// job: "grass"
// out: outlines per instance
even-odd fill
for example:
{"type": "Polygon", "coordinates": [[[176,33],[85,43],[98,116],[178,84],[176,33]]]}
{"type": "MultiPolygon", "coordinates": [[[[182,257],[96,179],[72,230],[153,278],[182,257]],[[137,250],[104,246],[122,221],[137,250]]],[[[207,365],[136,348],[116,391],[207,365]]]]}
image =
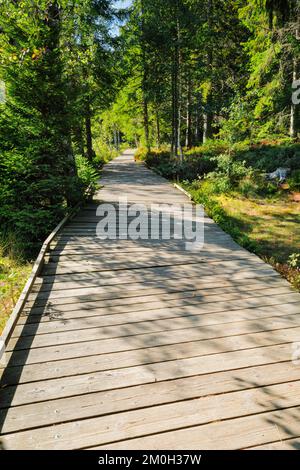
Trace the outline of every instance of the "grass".
{"type": "Polygon", "coordinates": [[[284,199],[275,200],[259,199],[253,200],[244,198],[237,195],[233,196],[221,195],[216,199],[220,205],[231,218],[235,219],[237,224],[252,243],[256,245],[256,251],[260,254],[268,258],[274,258],[277,262],[282,263],[286,262],[290,255],[296,252],[300,245],[300,217],[299,204],[290,202],[284,199]]]}
{"type": "Polygon", "coordinates": [[[208,183],[198,184],[198,186],[186,184],[184,186],[192,195],[195,202],[204,204],[207,212],[214,220],[242,246],[258,255],[267,262],[273,266],[300,291],[300,270],[291,268],[288,263],[289,257],[295,253],[299,253],[300,241],[300,204],[292,201],[285,195],[279,194],[272,198],[260,197],[247,198],[237,192],[226,194],[216,194],[208,183]]]}
{"type": "Polygon", "coordinates": [[[1,334],[10,315],[26,282],[29,276],[31,269],[31,264],[22,261],[21,259],[10,256],[5,256],[0,248],[0,334],[1,334]]]}

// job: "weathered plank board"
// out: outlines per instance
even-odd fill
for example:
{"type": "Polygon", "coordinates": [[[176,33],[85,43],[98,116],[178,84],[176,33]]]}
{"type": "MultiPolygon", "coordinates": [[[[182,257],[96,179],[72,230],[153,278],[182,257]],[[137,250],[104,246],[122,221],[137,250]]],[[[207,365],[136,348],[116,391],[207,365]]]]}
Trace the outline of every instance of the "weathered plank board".
{"type": "Polygon", "coordinates": [[[9,410],[0,410],[0,416],[6,414],[6,422],[2,432],[9,433],[25,429],[61,423],[81,419],[144,408],[190,399],[248,389],[247,390],[264,386],[268,377],[268,386],[280,384],[292,383],[300,380],[300,369],[293,366],[288,362],[247,368],[226,372],[220,372],[207,375],[202,375],[153,383],[125,388],[120,388],[109,391],[84,394],[84,402],[80,396],[76,396],[9,408],[9,410]]]}
{"type": "Polygon", "coordinates": [[[266,332],[227,337],[223,338],[222,341],[202,340],[197,341],[193,336],[190,341],[179,342],[180,338],[177,334],[178,343],[174,344],[116,352],[106,353],[100,357],[95,346],[93,355],[91,350],[85,352],[83,347],[79,347],[82,356],[58,361],[47,361],[47,368],[44,361],[32,364],[28,363],[24,366],[7,367],[0,383],[6,386],[77,375],[92,373],[97,371],[114,370],[121,368],[132,367],[144,364],[153,364],[162,360],[171,361],[179,359],[188,358],[248,349],[252,349],[255,344],[259,347],[262,347],[279,344],[287,344],[290,351],[292,351],[292,346],[291,342],[296,341],[300,333],[300,328],[282,329],[272,333],[266,332]]]}

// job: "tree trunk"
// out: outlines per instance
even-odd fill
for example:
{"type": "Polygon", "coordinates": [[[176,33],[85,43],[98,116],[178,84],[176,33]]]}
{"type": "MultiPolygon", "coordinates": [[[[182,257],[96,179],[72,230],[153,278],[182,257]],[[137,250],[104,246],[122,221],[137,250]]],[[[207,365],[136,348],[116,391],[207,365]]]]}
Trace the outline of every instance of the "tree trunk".
{"type": "Polygon", "coordinates": [[[208,111],[210,104],[208,101],[206,105],[207,106],[207,110],[203,115],[203,143],[204,143],[209,139],[212,137],[212,128],[213,116],[211,112],[209,111],[208,111]]]}
{"type": "Polygon", "coordinates": [[[87,150],[86,154],[89,161],[92,162],[94,157],[94,153],[92,139],[91,120],[91,113],[90,104],[88,103],[86,107],[85,125],[86,129],[86,146],[87,150]]]}
{"type": "Polygon", "coordinates": [[[146,98],[144,94],[143,103],[143,117],[144,125],[145,141],[148,151],[150,151],[150,147],[149,130],[149,120],[148,103],[146,98]]]}
{"type": "Polygon", "coordinates": [[[120,131],[118,128],[117,133],[117,147],[118,151],[120,150],[121,142],[121,138],[120,131]]]}
{"type": "MultiPolygon", "coordinates": [[[[205,110],[203,116],[203,144],[210,138],[212,138],[212,126],[213,122],[212,103],[212,91],[210,90],[207,97],[205,105],[205,110]]],[[[212,33],[212,26],[213,4],[213,0],[209,0],[207,7],[207,16],[208,26],[211,33],[212,33]]],[[[208,44],[207,57],[207,66],[211,71],[212,67],[213,55],[212,48],[210,44],[208,44]]],[[[210,78],[212,82],[212,77],[210,77],[210,78]]]]}
{"type": "Polygon", "coordinates": [[[175,145],[174,152],[175,156],[180,158],[181,161],[183,158],[181,142],[181,111],[182,113],[181,93],[181,37],[179,15],[178,9],[176,14],[178,15],[176,29],[175,55],[175,59],[174,61],[175,65],[174,70],[174,141],[175,145]]]}
{"type": "MultiPolygon", "coordinates": [[[[294,103],[293,102],[291,106],[290,125],[290,137],[292,138],[296,138],[299,130],[297,127],[298,121],[298,106],[294,103]]],[[[297,80],[298,74],[298,62],[296,57],[294,55],[293,62],[293,66],[292,79],[293,83],[297,80]]],[[[297,18],[297,22],[295,34],[296,40],[300,40],[299,22],[300,22],[299,18],[299,14],[298,12],[297,18]]]]}
{"type": "Polygon", "coordinates": [[[196,145],[200,144],[201,136],[201,106],[202,106],[200,93],[198,91],[197,96],[197,101],[195,117],[195,141],[196,145]]]}
{"type": "Polygon", "coordinates": [[[157,141],[157,147],[160,148],[161,144],[160,126],[160,122],[159,113],[157,109],[156,114],[156,125],[157,141]]]}
{"type": "Polygon", "coordinates": [[[173,57],[172,76],[172,140],[171,146],[172,150],[172,155],[175,156],[177,155],[178,145],[178,133],[177,135],[178,129],[178,91],[177,93],[178,85],[178,79],[177,56],[177,51],[175,46],[173,57]]]}
{"type": "Polygon", "coordinates": [[[144,131],[146,147],[150,152],[150,142],[149,135],[150,137],[149,126],[149,115],[148,102],[148,98],[147,94],[148,90],[147,82],[148,78],[148,69],[146,53],[145,42],[145,34],[144,11],[144,1],[142,0],[141,3],[141,31],[140,42],[142,61],[142,84],[141,89],[142,87],[143,111],[143,115],[144,131]]]}
{"type": "Polygon", "coordinates": [[[185,143],[187,148],[191,148],[192,144],[192,121],[191,104],[192,99],[191,86],[191,81],[189,77],[188,82],[187,98],[186,117],[186,141],[185,143]]]}
{"type": "Polygon", "coordinates": [[[75,140],[79,154],[84,157],[85,156],[84,143],[84,139],[82,126],[81,124],[77,126],[76,126],[74,130],[75,140]]]}

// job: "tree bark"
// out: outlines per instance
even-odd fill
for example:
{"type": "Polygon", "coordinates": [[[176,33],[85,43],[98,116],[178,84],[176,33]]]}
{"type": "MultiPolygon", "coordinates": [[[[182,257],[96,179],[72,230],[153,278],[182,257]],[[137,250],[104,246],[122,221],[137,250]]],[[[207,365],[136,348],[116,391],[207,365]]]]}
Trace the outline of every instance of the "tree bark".
{"type": "MultiPolygon", "coordinates": [[[[299,130],[297,127],[298,123],[298,106],[294,103],[291,104],[290,125],[290,137],[292,138],[296,138],[299,130]]],[[[298,62],[296,57],[294,55],[293,60],[293,64],[292,79],[293,83],[297,80],[298,74],[298,62]]],[[[299,16],[299,12],[298,11],[297,17],[297,21],[295,33],[296,40],[300,40],[300,35],[299,24],[300,20],[299,16]]]]}
{"type": "Polygon", "coordinates": [[[181,36],[179,16],[178,6],[177,9],[177,17],[175,42],[174,53],[173,81],[173,132],[172,147],[174,156],[178,157],[182,160],[183,156],[182,152],[181,139],[181,110],[182,112],[181,94],[181,36]]]}
{"type": "Polygon", "coordinates": [[[160,126],[160,119],[158,109],[156,112],[156,125],[157,141],[157,147],[160,148],[161,144],[160,126]]]}
{"type": "Polygon", "coordinates": [[[183,155],[181,141],[181,117],[182,111],[181,80],[181,39],[180,22],[178,16],[177,21],[177,96],[178,106],[177,129],[177,151],[179,155],[180,160],[183,161],[183,155]]]}
{"type": "Polygon", "coordinates": [[[92,140],[91,120],[91,112],[90,105],[91,104],[87,103],[86,110],[85,122],[86,132],[86,147],[87,151],[86,154],[89,161],[92,162],[94,157],[93,143],[92,140]]]}
{"type": "MultiPolygon", "coordinates": [[[[291,138],[295,138],[297,135],[296,125],[297,117],[296,119],[297,105],[293,103],[291,105],[290,124],[290,136],[291,138]]],[[[297,76],[297,66],[296,59],[294,59],[293,62],[293,84],[295,80],[296,82],[297,76]]]]}
{"type": "Polygon", "coordinates": [[[210,104],[208,101],[206,104],[207,108],[207,110],[203,115],[203,143],[204,143],[209,139],[212,137],[212,130],[213,116],[211,112],[209,111],[208,111],[210,104]]]}
{"type": "Polygon", "coordinates": [[[192,116],[191,107],[192,103],[191,82],[190,78],[189,76],[187,87],[187,94],[186,119],[186,141],[185,143],[187,148],[191,148],[192,144],[192,116]]]}
{"type": "MultiPolygon", "coordinates": [[[[207,97],[205,105],[205,110],[203,116],[203,143],[205,143],[208,139],[212,137],[212,126],[213,122],[212,103],[212,91],[210,90],[207,97]]],[[[212,32],[212,26],[213,4],[213,0],[209,0],[207,6],[207,19],[210,32],[212,32]]],[[[212,69],[213,54],[211,45],[208,43],[207,58],[207,65],[209,69],[212,69]]],[[[212,76],[211,79],[212,82],[212,76]]]]}
{"type": "Polygon", "coordinates": [[[84,157],[85,156],[84,143],[84,139],[82,125],[81,123],[80,125],[76,126],[74,130],[75,139],[77,146],[79,154],[84,157]]]}
{"type": "Polygon", "coordinates": [[[178,149],[178,90],[177,92],[178,86],[178,78],[177,55],[177,46],[175,46],[174,51],[173,57],[172,76],[172,141],[171,145],[172,149],[172,155],[177,157],[178,149]]]}
{"type": "Polygon", "coordinates": [[[142,0],[141,3],[141,31],[140,42],[142,62],[142,88],[143,110],[143,115],[144,131],[146,147],[150,152],[150,144],[149,119],[148,98],[147,94],[148,90],[147,82],[148,78],[148,70],[146,53],[145,42],[145,32],[144,9],[144,1],[142,0]]]}
{"type": "Polygon", "coordinates": [[[196,145],[200,144],[201,138],[201,115],[202,117],[201,108],[202,107],[201,96],[199,92],[197,94],[197,100],[195,116],[195,141],[196,145]]]}
{"type": "Polygon", "coordinates": [[[150,151],[150,147],[149,130],[149,119],[148,104],[146,96],[144,94],[143,101],[143,117],[144,125],[145,141],[148,151],[150,151]]]}

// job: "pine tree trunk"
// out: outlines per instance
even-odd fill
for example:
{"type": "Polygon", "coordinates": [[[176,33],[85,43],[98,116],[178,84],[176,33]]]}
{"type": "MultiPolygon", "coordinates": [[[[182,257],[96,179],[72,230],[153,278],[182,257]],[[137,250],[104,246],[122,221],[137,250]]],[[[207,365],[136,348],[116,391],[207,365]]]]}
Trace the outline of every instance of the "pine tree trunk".
{"type": "MultiPolygon", "coordinates": [[[[299,130],[298,125],[298,107],[296,104],[292,103],[291,107],[290,122],[290,137],[292,138],[296,138],[299,130]]],[[[296,57],[294,57],[293,60],[293,68],[292,77],[293,83],[297,80],[298,76],[298,62],[296,57]]],[[[299,18],[299,14],[298,12],[297,18],[297,22],[295,34],[296,40],[300,40],[300,35],[299,24],[300,20],[299,18]]]]}
{"type": "Polygon", "coordinates": [[[144,131],[146,147],[150,152],[150,142],[149,135],[150,137],[149,126],[149,118],[148,99],[147,94],[148,88],[147,84],[148,76],[148,70],[146,53],[145,42],[145,34],[144,11],[144,1],[142,0],[141,3],[141,33],[140,42],[142,62],[142,82],[141,89],[142,87],[143,110],[143,115],[144,131]]]}
{"type": "Polygon", "coordinates": [[[199,91],[197,94],[197,101],[195,117],[195,141],[196,145],[200,144],[201,136],[201,105],[202,105],[201,101],[201,97],[199,91]]]}
{"type": "Polygon", "coordinates": [[[78,150],[80,155],[84,157],[85,156],[84,143],[83,130],[81,125],[79,125],[74,129],[74,133],[77,146],[78,150]]]}
{"type": "MultiPolygon", "coordinates": [[[[208,94],[205,106],[205,111],[203,115],[203,144],[212,137],[212,126],[213,122],[212,103],[212,91],[210,90],[208,94]]],[[[213,0],[209,0],[207,7],[207,19],[210,33],[212,33],[212,26],[213,4],[213,0]]],[[[207,67],[212,69],[213,54],[212,49],[209,43],[207,54],[207,67]]]]}
{"type": "MultiPolygon", "coordinates": [[[[295,138],[297,134],[296,125],[296,117],[297,105],[293,103],[292,103],[291,107],[290,122],[290,136],[291,138],[295,138]]],[[[297,78],[296,61],[294,58],[293,65],[293,83],[297,78]]]]}
{"type": "Polygon", "coordinates": [[[144,95],[143,102],[143,117],[144,125],[145,141],[148,151],[150,151],[150,147],[149,130],[149,120],[148,103],[146,98],[144,95]]]}
{"type": "Polygon", "coordinates": [[[160,148],[161,144],[160,126],[160,119],[158,109],[156,112],[156,125],[157,141],[157,147],[160,148]]]}
{"type": "Polygon", "coordinates": [[[175,46],[173,60],[172,83],[172,152],[173,156],[177,156],[178,152],[178,61],[177,46],[175,46]]]}
{"type": "Polygon", "coordinates": [[[94,157],[93,143],[92,140],[91,120],[91,115],[90,104],[88,103],[86,107],[85,125],[86,129],[86,147],[87,151],[86,154],[89,161],[92,162],[94,157]]]}
{"type": "Polygon", "coordinates": [[[176,94],[175,100],[176,104],[175,127],[175,140],[176,144],[175,149],[175,154],[182,162],[183,156],[181,142],[181,114],[182,110],[181,89],[181,48],[180,41],[181,43],[180,23],[178,17],[177,21],[176,34],[175,61],[175,96],[176,94]]]}
{"type": "Polygon", "coordinates": [[[188,82],[187,98],[186,115],[187,115],[186,120],[186,141],[185,143],[187,148],[191,148],[192,144],[192,122],[191,103],[192,98],[191,87],[191,81],[189,77],[188,82]]]}
{"type": "MultiPolygon", "coordinates": [[[[203,115],[203,143],[204,143],[209,139],[212,137],[212,127],[213,117],[211,112],[210,111],[206,111],[203,115]]],[[[210,105],[209,101],[208,100],[206,104],[207,108],[208,110],[210,105]]]]}

